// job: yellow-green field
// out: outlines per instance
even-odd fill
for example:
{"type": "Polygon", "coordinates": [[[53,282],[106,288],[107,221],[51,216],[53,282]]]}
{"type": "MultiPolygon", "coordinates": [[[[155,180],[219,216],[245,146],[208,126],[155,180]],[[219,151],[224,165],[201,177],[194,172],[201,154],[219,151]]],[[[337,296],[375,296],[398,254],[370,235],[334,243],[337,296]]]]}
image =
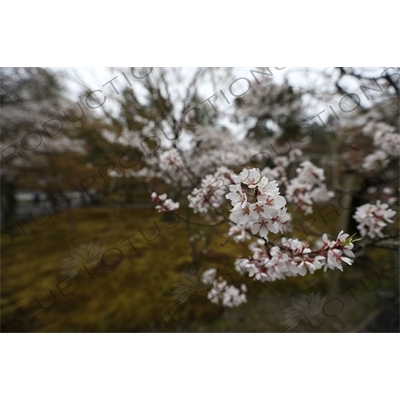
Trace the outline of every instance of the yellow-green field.
{"type": "MultiPolygon", "coordinates": [[[[246,247],[227,241],[227,225],[203,229],[205,233],[212,233],[211,243],[197,265],[193,265],[185,222],[165,221],[152,209],[99,209],[84,209],[53,215],[50,221],[40,226],[31,221],[23,223],[25,234],[17,226],[13,230],[14,241],[10,247],[8,238],[3,238],[1,266],[1,310],[2,332],[283,332],[287,327],[283,322],[286,308],[293,306],[292,299],[322,291],[321,296],[327,295],[332,272],[320,272],[301,278],[293,278],[278,282],[263,284],[241,276],[233,269],[236,254],[246,254],[246,247]],[[182,282],[182,274],[201,267],[215,267],[238,286],[244,281],[249,289],[247,304],[235,309],[224,309],[208,302],[204,290],[194,291],[185,303],[177,305],[171,294],[175,284],[182,282]],[[60,274],[64,259],[71,257],[71,247],[77,249],[92,242],[100,242],[105,252],[102,261],[87,262],[71,280],[60,274]]],[[[398,278],[393,268],[391,251],[374,253],[367,264],[365,258],[340,274],[340,285],[336,300],[332,300],[319,314],[303,320],[288,332],[316,332],[329,331],[348,332],[356,329],[377,307],[377,294],[380,289],[398,293],[398,278]]],[[[46,216],[37,222],[44,223],[46,216]]]]}

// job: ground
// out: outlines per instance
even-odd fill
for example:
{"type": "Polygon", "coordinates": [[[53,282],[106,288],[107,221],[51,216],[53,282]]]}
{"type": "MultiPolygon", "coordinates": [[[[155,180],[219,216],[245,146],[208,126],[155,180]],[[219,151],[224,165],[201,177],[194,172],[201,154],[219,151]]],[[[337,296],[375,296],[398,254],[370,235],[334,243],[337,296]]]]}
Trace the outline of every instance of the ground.
{"type": "Polygon", "coordinates": [[[246,247],[227,241],[225,224],[211,229],[213,234],[210,245],[197,264],[193,264],[185,223],[164,219],[152,209],[118,208],[94,208],[60,212],[32,221],[26,220],[22,225],[23,231],[17,226],[11,231],[13,240],[3,234],[1,298],[2,332],[344,332],[376,330],[391,331],[383,325],[396,325],[396,307],[392,307],[398,297],[398,268],[390,251],[376,252],[340,273],[339,287],[333,297],[328,295],[332,272],[319,272],[302,278],[291,278],[284,281],[263,284],[241,276],[233,269],[236,254],[246,254],[246,247]],[[202,267],[216,268],[237,286],[244,282],[249,288],[247,303],[235,309],[225,309],[207,301],[205,290],[196,290],[189,286],[190,297],[179,305],[171,293],[187,274],[202,267]],[[87,258],[74,278],[68,279],[60,273],[67,258],[74,254],[78,260],[82,246],[99,243],[105,252],[101,260],[87,258]],[[376,328],[378,318],[384,318],[385,312],[373,316],[382,306],[382,297],[391,303],[382,307],[390,313],[391,322],[383,320],[376,328]]]}

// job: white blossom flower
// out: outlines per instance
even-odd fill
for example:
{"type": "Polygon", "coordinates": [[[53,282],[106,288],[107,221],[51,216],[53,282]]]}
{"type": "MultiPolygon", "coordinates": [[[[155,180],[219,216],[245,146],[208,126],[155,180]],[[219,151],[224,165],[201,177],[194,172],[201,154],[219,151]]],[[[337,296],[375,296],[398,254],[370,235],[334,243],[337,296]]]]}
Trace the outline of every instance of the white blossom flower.
{"type": "Polygon", "coordinates": [[[258,169],[244,170],[238,175],[234,175],[232,178],[236,184],[228,186],[230,191],[225,197],[231,201],[232,207],[230,217],[231,221],[241,227],[250,228],[253,234],[258,234],[267,240],[269,232],[276,233],[283,230],[283,225],[289,221],[290,217],[285,207],[286,203],[286,199],[279,194],[279,188],[277,182],[271,181],[266,177],[262,177],[258,169]],[[253,190],[253,194],[250,198],[242,186],[247,186],[249,190],[253,190]]]}
{"type": "Polygon", "coordinates": [[[216,276],[216,272],[217,272],[215,268],[212,268],[207,270],[203,273],[201,280],[206,285],[211,285],[213,282],[216,276]]]}
{"type": "Polygon", "coordinates": [[[392,223],[394,222],[391,218],[396,215],[396,211],[389,208],[389,205],[384,203],[382,204],[380,200],[377,200],[376,205],[368,203],[361,206],[357,208],[355,213],[352,217],[360,224],[356,227],[360,232],[362,236],[369,236],[370,238],[383,237],[382,229],[387,226],[387,223],[392,223]]]}
{"type": "Polygon", "coordinates": [[[212,303],[217,304],[221,302],[224,307],[237,307],[246,302],[247,302],[246,294],[247,290],[246,286],[242,284],[240,289],[239,289],[232,285],[228,285],[228,283],[220,277],[219,277],[213,281],[213,285],[210,291],[208,292],[207,297],[212,303]]]}
{"type": "Polygon", "coordinates": [[[155,207],[159,213],[166,213],[176,211],[180,206],[179,202],[174,202],[170,199],[168,199],[166,194],[158,195],[157,195],[154,191],[151,195],[152,202],[161,203],[155,207]]]}
{"type": "Polygon", "coordinates": [[[240,272],[263,282],[272,282],[279,279],[284,279],[291,276],[305,276],[307,272],[312,274],[324,267],[324,273],[328,269],[338,269],[343,271],[342,263],[352,265],[354,256],[352,250],[353,246],[352,239],[349,235],[341,231],[337,236],[336,240],[330,240],[326,234],[323,235],[319,249],[312,250],[308,242],[301,241],[295,238],[282,238],[282,245],[278,246],[274,246],[268,251],[262,249],[254,244],[249,247],[253,254],[249,259],[242,258],[239,267],[240,272]]]}
{"type": "Polygon", "coordinates": [[[315,166],[314,164],[309,161],[303,161],[300,165],[300,167],[296,169],[297,176],[289,181],[286,190],[286,196],[289,201],[295,203],[299,209],[301,209],[306,215],[312,213],[313,209],[312,206],[314,202],[320,202],[327,201],[335,195],[332,191],[328,191],[324,182],[325,179],[324,170],[315,166]]]}
{"type": "Polygon", "coordinates": [[[189,203],[189,207],[193,209],[195,213],[208,213],[212,208],[217,209],[224,203],[224,195],[226,194],[227,190],[225,182],[227,181],[226,175],[228,174],[227,168],[220,167],[213,175],[209,174],[204,178],[202,180],[200,188],[193,189],[191,194],[188,197],[189,203]]]}
{"type": "Polygon", "coordinates": [[[181,157],[176,149],[171,149],[163,152],[160,157],[160,166],[165,170],[170,170],[174,171],[175,169],[183,167],[183,162],[181,157]]]}
{"type": "Polygon", "coordinates": [[[233,178],[236,183],[242,183],[246,185],[250,188],[255,188],[260,180],[261,176],[260,171],[254,168],[250,170],[246,169],[245,169],[237,176],[233,178]]]}
{"type": "Polygon", "coordinates": [[[233,238],[236,243],[243,242],[250,239],[249,228],[244,226],[232,226],[229,230],[228,235],[233,238]]]}
{"type": "Polygon", "coordinates": [[[287,157],[283,156],[278,156],[273,159],[274,163],[277,167],[281,167],[286,168],[289,164],[289,159],[287,157]]]}
{"type": "Polygon", "coordinates": [[[364,159],[362,166],[365,170],[370,171],[385,167],[388,165],[389,161],[387,154],[384,151],[380,150],[376,150],[374,153],[367,155],[364,159]]]}
{"type": "Polygon", "coordinates": [[[293,148],[289,153],[289,158],[290,162],[292,162],[299,161],[303,155],[303,154],[302,150],[298,148],[293,148]]]}

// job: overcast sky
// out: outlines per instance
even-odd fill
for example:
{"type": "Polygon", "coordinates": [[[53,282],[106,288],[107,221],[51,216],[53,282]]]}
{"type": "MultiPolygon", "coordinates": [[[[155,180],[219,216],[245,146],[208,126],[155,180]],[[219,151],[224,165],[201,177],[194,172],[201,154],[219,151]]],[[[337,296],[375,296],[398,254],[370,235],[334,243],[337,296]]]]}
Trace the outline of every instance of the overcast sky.
{"type": "MultiPolygon", "coordinates": [[[[130,68],[74,68],[62,69],[67,70],[72,79],[67,81],[71,90],[71,100],[77,101],[85,85],[90,91],[103,90],[103,94],[114,95],[113,88],[107,82],[117,77],[113,82],[119,90],[128,87],[128,83],[123,76],[123,72],[135,85],[130,68]]],[[[287,67],[281,70],[280,67],[270,67],[273,74],[271,80],[276,83],[282,83],[285,77],[288,79],[291,85],[299,90],[306,90],[310,88],[315,89],[318,93],[329,92],[333,92],[336,90],[332,83],[330,76],[334,73],[338,73],[332,68],[321,68],[287,67]]],[[[304,111],[311,117],[326,109],[332,104],[337,109],[337,101],[333,103],[332,96],[326,96],[326,102],[313,100],[304,111]]],[[[359,87],[360,83],[354,79],[349,77],[342,80],[343,84],[351,91],[359,95],[363,106],[367,106],[372,103],[363,96],[359,87]]],[[[231,81],[232,82],[239,78],[244,78],[255,81],[250,71],[253,69],[257,70],[257,67],[236,67],[231,70],[232,74],[231,81]]],[[[215,93],[215,89],[212,84],[205,81],[199,89],[201,94],[205,100],[215,93]]],[[[384,66],[379,68],[370,68],[356,69],[357,72],[361,72],[370,76],[379,77],[384,70],[384,66]]],[[[222,122],[226,126],[235,134],[241,134],[242,128],[232,123],[225,117],[222,122]]],[[[176,100],[177,104],[184,95],[183,87],[175,84],[173,93],[176,100]]],[[[232,105],[228,105],[222,101],[220,96],[218,104],[218,108],[223,114],[226,110],[228,114],[232,112],[232,105]]],[[[193,68],[183,68],[183,74],[185,74],[190,78],[193,68]]],[[[243,79],[234,86],[240,91],[240,84],[247,82],[243,79]]],[[[112,102],[108,102],[107,106],[112,108],[112,102]]]]}

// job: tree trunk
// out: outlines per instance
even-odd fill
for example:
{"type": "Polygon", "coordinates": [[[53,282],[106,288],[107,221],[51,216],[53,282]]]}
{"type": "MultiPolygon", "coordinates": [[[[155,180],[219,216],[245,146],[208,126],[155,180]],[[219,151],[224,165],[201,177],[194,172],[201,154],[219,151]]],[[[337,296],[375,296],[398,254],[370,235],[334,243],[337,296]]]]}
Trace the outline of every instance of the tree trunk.
{"type": "Polygon", "coordinates": [[[1,228],[5,229],[13,223],[14,219],[16,204],[15,195],[14,197],[15,191],[15,182],[14,178],[8,176],[2,175],[0,179],[1,181],[1,228]]]}
{"type": "MultiPolygon", "coordinates": [[[[352,234],[356,232],[348,232],[348,230],[352,216],[352,211],[353,191],[356,186],[356,181],[357,175],[350,173],[344,176],[343,189],[346,195],[342,197],[340,207],[341,205],[340,214],[337,226],[337,234],[342,230],[346,233],[352,234]]],[[[327,299],[333,299],[339,295],[340,287],[340,279],[342,272],[338,270],[335,270],[330,272],[331,278],[328,287],[328,294],[327,299]]],[[[326,331],[331,332],[333,327],[334,318],[329,318],[325,327],[326,331]]]]}

